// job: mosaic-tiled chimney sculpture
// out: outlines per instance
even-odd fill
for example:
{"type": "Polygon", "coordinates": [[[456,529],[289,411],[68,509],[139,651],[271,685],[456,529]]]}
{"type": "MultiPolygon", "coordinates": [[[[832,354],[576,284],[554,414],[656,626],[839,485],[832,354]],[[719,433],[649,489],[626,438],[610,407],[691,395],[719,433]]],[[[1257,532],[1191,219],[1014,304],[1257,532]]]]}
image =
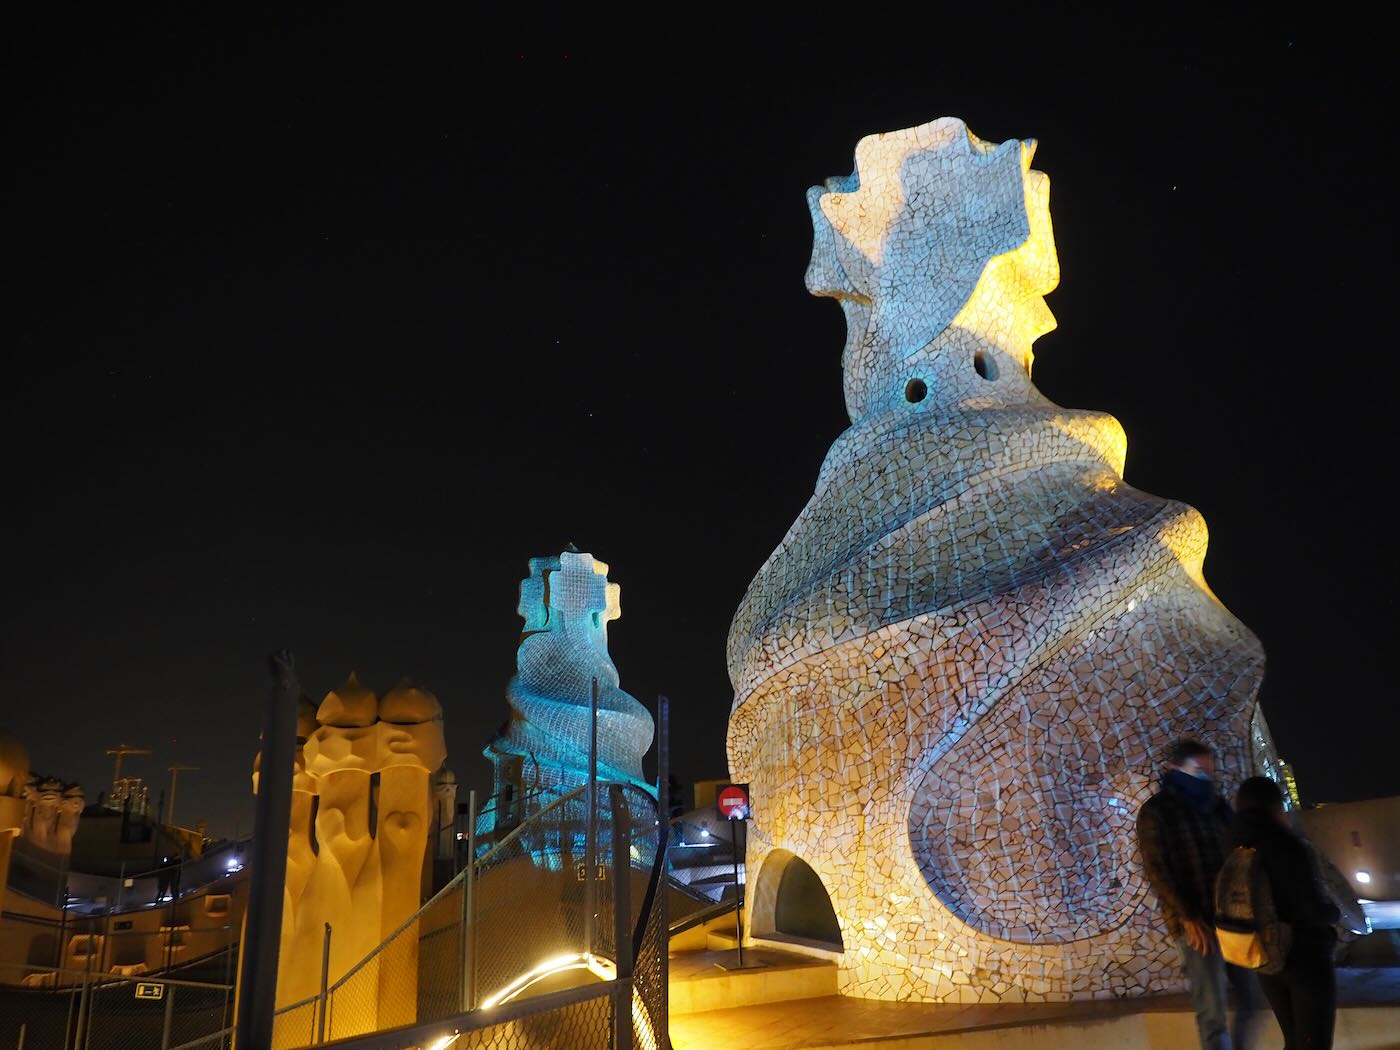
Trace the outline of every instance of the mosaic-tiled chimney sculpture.
{"type": "Polygon", "coordinates": [[[22,837],[32,845],[55,854],[71,855],[72,843],[85,801],[85,793],[80,784],[63,782],[56,778],[32,774],[25,788],[26,812],[22,837]]]}
{"type": "Polygon", "coordinates": [[[484,832],[505,831],[560,795],[587,782],[589,767],[591,692],[595,680],[599,690],[598,779],[633,783],[654,792],[643,778],[642,758],[651,745],[654,729],[652,717],[638,701],[619,687],[619,674],[608,653],[607,623],[620,617],[620,586],[607,581],[608,566],[585,553],[570,550],[553,557],[530,559],[530,576],[521,583],[518,611],[525,624],[517,655],[518,672],[508,684],[509,719],[484,753],[495,767],[495,805],[481,816],[484,832]]]}
{"type": "Polygon", "coordinates": [[[1122,995],[1175,987],[1175,960],[1157,922],[1135,849],[1134,814],[1154,788],[1159,754],[1177,736],[1196,734],[1219,749],[1223,779],[1232,783],[1270,759],[1255,699],[1265,660],[1259,642],[1218,601],[1201,577],[1207,527],[1193,508],[1135,490],[1123,482],[1124,430],[1108,414],[1059,408],[1031,383],[1032,342],[1056,324],[1042,299],[1058,282],[1045,175],[1031,168],[1034,141],[980,142],[955,118],[860,141],[854,174],[808,191],[816,241],[806,283],[813,294],[836,298],[845,313],[844,394],[852,424],[829,450],[810,502],[752,583],[732,623],[727,659],[736,692],[727,740],[732,777],[752,784],[754,817],[748,850],[754,933],[774,931],[782,869],[796,857],[816,871],[831,898],[843,938],[842,989],[867,997],[969,1002],[1122,995]]]}
{"type": "MultiPolygon", "coordinates": [[[[328,693],[318,707],[304,700],[300,708],[277,989],[279,1008],[318,994],[325,922],[332,924],[329,978],[333,983],[377,947],[420,907],[425,863],[435,822],[429,778],[446,759],[441,706],[433,695],[403,682],[380,699],[352,673],[342,685],[328,693]]],[[[338,996],[327,1035],[338,1039],[416,1021],[417,937],[399,937],[353,976],[354,987],[338,996]]],[[[279,1040],[283,1034],[305,1038],[303,1013],[292,1011],[278,1018],[279,1040]]]]}

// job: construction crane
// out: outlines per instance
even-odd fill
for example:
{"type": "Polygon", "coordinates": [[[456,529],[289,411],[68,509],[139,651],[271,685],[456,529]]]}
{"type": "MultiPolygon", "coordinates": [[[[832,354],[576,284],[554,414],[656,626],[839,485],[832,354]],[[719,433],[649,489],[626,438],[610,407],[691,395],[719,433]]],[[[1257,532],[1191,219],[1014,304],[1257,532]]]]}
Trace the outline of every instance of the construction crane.
{"type": "Polygon", "coordinates": [[[200,767],[178,763],[167,768],[170,775],[170,786],[165,818],[165,823],[173,826],[175,823],[174,819],[177,779],[180,772],[198,771],[200,767]]]}
{"type": "Polygon", "coordinates": [[[115,760],[113,780],[114,785],[121,780],[121,770],[124,757],[128,755],[149,755],[153,753],[150,749],[133,747],[125,744],[120,744],[105,750],[105,754],[115,756],[115,760]]]}

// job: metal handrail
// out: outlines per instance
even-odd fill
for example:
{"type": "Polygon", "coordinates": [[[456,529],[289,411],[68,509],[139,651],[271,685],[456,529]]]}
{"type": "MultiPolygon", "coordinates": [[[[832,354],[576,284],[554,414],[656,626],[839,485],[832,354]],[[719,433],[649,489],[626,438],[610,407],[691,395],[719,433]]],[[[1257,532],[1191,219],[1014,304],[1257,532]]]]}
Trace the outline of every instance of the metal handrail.
{"type": "MultiPolygon", "coordinates": [[[[328,994],[333,994],[397,938],[461,883],[465,882],[468,871],[472,868],[479,869],[549,813],[566,802],[587,793],[587,785],[583,785],[556,799],[524,821],[479,858],[469,861],[468,865],[382,941],[329,987],[328,994]]],[[[651,797],[645,790],[630,782],[598,781],[598,787],[618,786],[624,789],[630,788],[651,797]]]]}
{"type": "MultiPolygon", "coordinates": [[[[192,1050],[209,1042],[216,1039],[220,1040],[236,1034],[237,1025],[233,1025],[213,1032],[170,1048],[170,1050],[192,1050]]],[[[319,998],[318,994],[279,1008],[274,1011],[274,1017],[316,1003],[319,998]]]]}
{"type": "Polygon", "coordinates": [[[122,984],[159,983],[182,987],[228,991],[234,990],[232,984],[209,981],[191,981],[161,976],[161,970],[129,976],[105,971],[96,971],[29,964],[4,964],[3,968],[38,973],[49,973],[59,976],[66,974],[75,978],[71,985],[59,985],[66,989],[85,982],[95,987],[108,987],[122,984]]]}
{"type": "MultiPolygon", "coordinates": [[[[530,825],[558,806],[571,799],[587,792],[587,785],[585,784],[558,798],[532,815],[495,844],[479,858],[478,863],[484,863],[526,831],[530,825]]],[[[599,780],[596,787],[603,788],[615,786],[640,792],[655,801],[645,789],[630,781],[607,781],[599,780]]],[[[464,877],[465,871],[452,880],[464,877]]]]}
{"type": "Polygon", "coordinates": [[[736,897],[707,906],[686,916],[669,925],[668,932],[672,936],[686,931],[704,923],[733,911],[738,901],[736,897]]]}
{"type": "Polygon", "coordinates": [[[352,1047],[356,1050],[402,1050],[403,1046],[430,1045],[434,1039],[508,1023],[527,1016],[562,1009],[595,999],[615,995],[612,982],[600,982],[511,1001],[491,1008],[466,1011],[438,1021],[420,1023],[379,1032],[343,1038],[325,1043],[325,1047],[352,1047]]]}

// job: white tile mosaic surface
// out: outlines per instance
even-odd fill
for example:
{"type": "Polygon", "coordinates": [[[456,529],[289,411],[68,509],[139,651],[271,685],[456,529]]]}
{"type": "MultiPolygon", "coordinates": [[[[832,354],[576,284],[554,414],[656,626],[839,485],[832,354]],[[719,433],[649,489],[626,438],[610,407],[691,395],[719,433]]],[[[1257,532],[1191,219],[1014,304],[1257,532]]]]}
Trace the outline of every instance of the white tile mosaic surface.
{"type": "MultiPolygon", "coordinates": [[[[521,584],[518,610],[525,624],[517,656],[518,672],[508,684],[509,719],[484,753],[496,767],[496,795],[499,800],[508,789],[513,799],[525,801],[508,815],[517,822],[564,791],[583,784],[588,776],[592,683],[599,687],[598,775],[603,780],[630,781],[654,791],[644,780],[640,761],[653,742],[654,726],[650,713],[619,685],[619,674],[608,653],[607,624],[620,617],[620,586],[607,580],[608,566],[585,552],[566,551],[555,557],[530,559],[530,575],[521,584]]],[[[507,813],[483,814],[483,830],[490,831],[507,813]]]]}
{"type": "Polygon", "coordinates": [[[828,453],[809,504],[753,581],[732,623],[727,656],[736,693],[727,740],[732,777],[751,784],[755,806],[747,862],[762,895],[765,857],[799,856],[820,874],[843,928],[842,990],[875,998],[987,1003],[1130,995],[1178,988],[1176,965],[1139,866],[1133,831],[1137,809],[1154,789],[1160,752],[1180,735],[1199,735],[1218,749],[1227,784],[1273,761],[1255,699],[1265,660],[1259,641],[1220,604],[1202,578],[1207,527],[1192,507],[1135,490],[1123,481],[1126,435],[1111,415],[1055,406],[1031,384],[1032,342],[1056,325],[1042,298],[1059,282],[1045,175],[1031,168],[1034,141],[980,142],[958,119],[949,118],[860,141],[854,174],[808,191],[815,232],[808,290],[837,299],[845,314],[844,389],[851,424],[828,453]]]}

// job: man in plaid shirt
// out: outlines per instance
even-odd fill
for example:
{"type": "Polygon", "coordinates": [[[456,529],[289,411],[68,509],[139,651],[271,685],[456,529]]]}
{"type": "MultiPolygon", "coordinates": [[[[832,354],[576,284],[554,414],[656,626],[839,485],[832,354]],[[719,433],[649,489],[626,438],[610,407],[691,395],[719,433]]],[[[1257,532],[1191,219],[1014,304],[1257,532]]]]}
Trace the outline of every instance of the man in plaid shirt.
{"type": "Polygon", "coordinates": [[[1160,790],[1141,807],[1137,822],[1138,841],[1146,874],[1158,898],[1167,929],[1177,943],[1195,1011],[1202,1050],[1244,1050],[1251,1014],[1259,999],[1254,974],[1224,962],[1214,935],[1214,884],[1232,845],[1233,812],[1214,785],[1215,761],[1212,750],[1197,740],[1183,739],[1172,746],[1160,790]],[[1239,1000],[1233,1041],[1227,1022],[1227,984],[1234,987],[1239,1000]]]}

